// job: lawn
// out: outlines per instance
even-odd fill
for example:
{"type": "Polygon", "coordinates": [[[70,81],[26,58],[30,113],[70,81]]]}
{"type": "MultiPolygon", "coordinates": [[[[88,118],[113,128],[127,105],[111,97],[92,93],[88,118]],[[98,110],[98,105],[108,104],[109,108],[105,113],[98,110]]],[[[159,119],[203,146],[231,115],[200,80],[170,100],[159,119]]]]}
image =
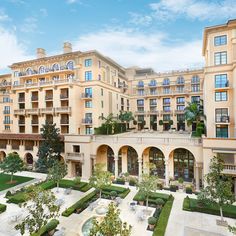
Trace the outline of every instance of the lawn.
{"type": "Polygon", "coordinates": [[[11,178],[11,175],[0,173],[0,191],[13,187],[22,183],[27,182],[33,179],[33,178],[28,177],[16,176],[14,174],[13,180],[14,182],[13,183],[9,183],[11,178]]]}

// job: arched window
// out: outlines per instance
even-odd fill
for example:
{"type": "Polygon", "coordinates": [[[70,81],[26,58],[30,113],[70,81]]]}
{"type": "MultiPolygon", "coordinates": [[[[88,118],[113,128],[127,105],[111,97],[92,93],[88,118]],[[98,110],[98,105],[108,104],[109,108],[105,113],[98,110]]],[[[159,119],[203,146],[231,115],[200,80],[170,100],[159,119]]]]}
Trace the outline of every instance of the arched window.
{"type": "Polygon", "coordinates": [[[191,83],[200,83],[200,79],[198,75],[194,75],[192,78],[191,83]]]}
{"type": "Polygon", "coordinates": [[[30,68],[29,67],[26,71],[26,75],[32,75],[33,74],[33,70],[30,68]]]}
{"type": "Polygon", "coordinates": [[[42,65],[39,69],[39,74],[41,74],[45,73],[45,67],[43,66],[42,65]]]}
{"type": "Polygon", "coordinates": [[[170,82],[169,78],[165,78],[163,81],[163,85],[169,85],[170,83],[170,82]]]}
{"type": "Polygon", "coordinates": [[[138,81],[138,87],[144,87],[144,82],[142,81],[138,81]]]}
{"type": "Polygon", "coordinates": [[[183,76],[179,76],[177,79],[177,84],[184,84],[184,77],[183,76]]]}
{"type": "Polygon", "coordinates": [[[53,71],[58,71],[59,69],[59,65],[57,63],[53,65],[52,68],[53,71]]]}
{"type": "Polygon", "coordinates": [[[151,80],[149,84],[149,86],[156,86],[157,83],[156,80],[151,80]]]}
{"type": "Polygon", "coordinates": [[[74,62],[73,61],[69,61],[67,64],[67,69],[72,70],[74,69],[74,62]]]}

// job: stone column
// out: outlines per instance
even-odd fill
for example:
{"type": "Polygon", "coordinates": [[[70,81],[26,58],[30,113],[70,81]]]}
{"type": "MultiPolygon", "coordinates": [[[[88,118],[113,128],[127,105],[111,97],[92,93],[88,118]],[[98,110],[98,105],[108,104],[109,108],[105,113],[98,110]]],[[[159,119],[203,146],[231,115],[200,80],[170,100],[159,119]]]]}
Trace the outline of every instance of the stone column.
{"type": "Polygon", "coordinates": [[[169,185],[169,159],[165,159],[165,186],[168,187],[169,185]]]}
{"type": "Polygon", "coordinates": [[[138,167],[139,173],[139,181],[141,181],[142,175],[142,157],[138,158],[138,163],[139,167],[138,165],[139,169],[138,167]]]}
{"type": "Polygon", "coordinates": [[[234,193],[236,197],[236,178],[234,178],[234,193]]]}
{"type": "Polygon", "coordinates": [[[200,187],[199,174],[199,166],[196,164],[195,178],[196,180],[196,191],[199,191],[200,187]]]}
{"type": "Polygon", "coordinates": [[[115,166],[115,178],[118,178],[118,157],[119,159],[118,155],[116,156],[114,156],[115,166]]]}

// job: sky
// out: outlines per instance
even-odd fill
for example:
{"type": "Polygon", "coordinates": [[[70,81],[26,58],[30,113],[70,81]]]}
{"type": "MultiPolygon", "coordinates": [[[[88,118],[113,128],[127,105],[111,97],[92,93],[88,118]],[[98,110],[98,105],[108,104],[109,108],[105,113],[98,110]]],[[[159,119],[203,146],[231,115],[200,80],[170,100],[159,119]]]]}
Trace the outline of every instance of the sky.
{"type": "Polygon", "coordinates": [[[61,54],[63,42],[70,41],[73,46],[73,50],[96,50],[116,61],[124,67],[136,66],[143,67],[150,67],[159,72],[181,69],[202,67],[204,63],[202,55],[202,38],[204,27],[226,23],[230,19],[236,18],[236,0],[216,0],[212,1],[192,0],[80,0],[0,0],[0,73],[5,73],[9,71],[8,66],[15,62],[36,58],[36,48],[45,48],[47,55],[61,54]]]}

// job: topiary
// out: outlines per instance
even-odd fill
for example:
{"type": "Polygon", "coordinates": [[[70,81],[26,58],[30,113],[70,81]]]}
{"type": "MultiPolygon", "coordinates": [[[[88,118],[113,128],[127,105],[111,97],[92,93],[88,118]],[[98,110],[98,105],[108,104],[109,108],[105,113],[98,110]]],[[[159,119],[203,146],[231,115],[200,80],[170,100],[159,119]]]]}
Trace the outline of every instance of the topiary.
{"type": "Polygon", "coordinates": [[[149,217],[148,220],[148,224],[153,225],[155,225],[157,221],[157,218],[156,218],[152,216],[153,217],[149,217]]]}
{"type": "Polygon", "coordinates": [[[156,201],[155,201],[157,206],[162,207],[165,203],[163,199],[159,198],[157,198],[156,201]]]}
{"type": "Polygon", "coordinates": [[[12,196],[12,195],[11,191],[8,190],[5,195],[5,198],[7,198],[11,196],[12,196]]]}
{"type": "Polygon", "coordinates": [[[110,196],[113,200],[116,196],[117,198],[117,194],[118,195],[116,191],[112,191],[110,192],[110,196]]]}

